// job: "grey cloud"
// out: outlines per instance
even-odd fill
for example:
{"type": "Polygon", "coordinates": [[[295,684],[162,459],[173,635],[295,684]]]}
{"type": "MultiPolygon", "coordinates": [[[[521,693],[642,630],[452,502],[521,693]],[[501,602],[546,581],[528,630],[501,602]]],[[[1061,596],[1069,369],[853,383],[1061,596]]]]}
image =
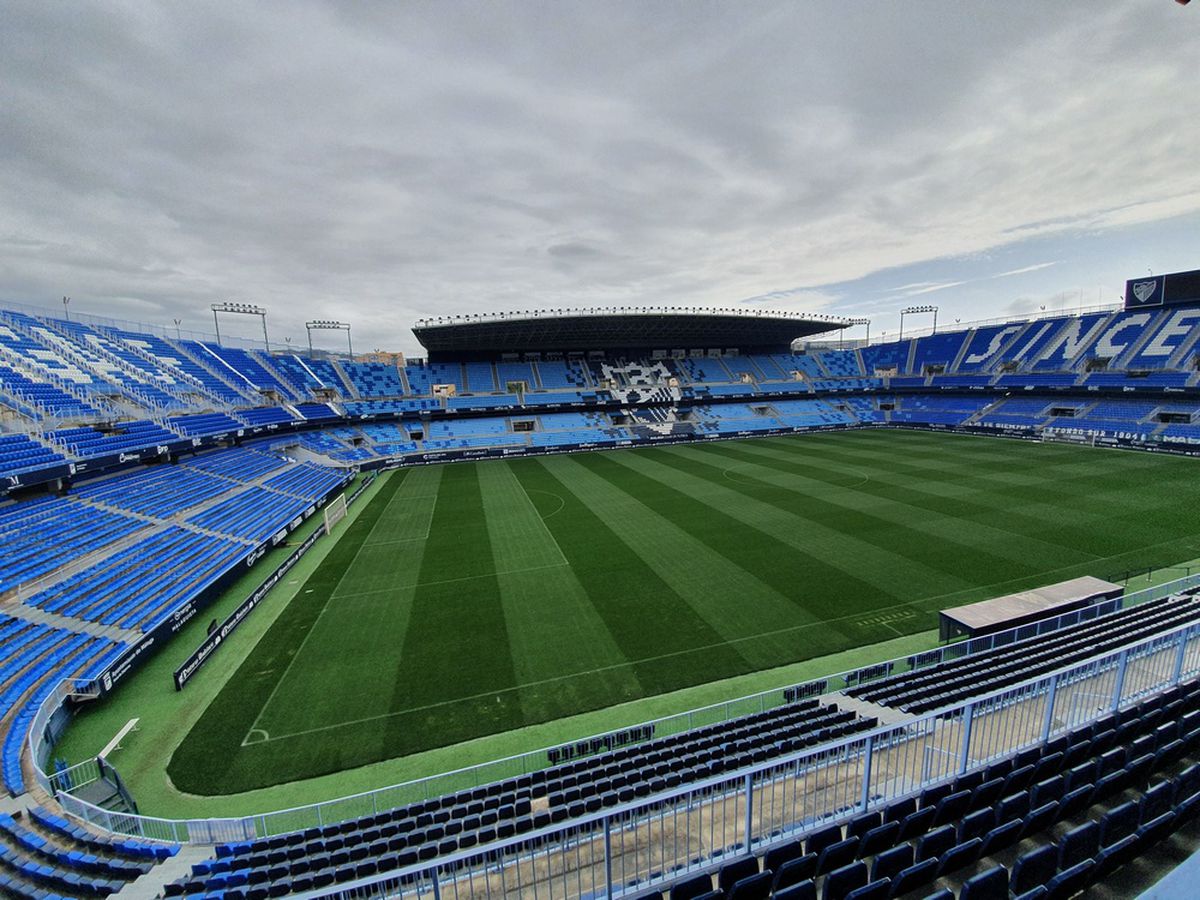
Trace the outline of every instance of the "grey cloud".
{"type": "Polygon", "coordinates": [[[987,250],[1035,233],[1098,226],[1152,198],[1175,197],[1174,214],[1199,205],[1200,170],[1186,164],[1200,138],[1200,101],[1191,85],[1186,11],[1168,3],[1007,4],[845,4],[839,0],[741,5],[586,3],[233,3],[60,5],[19,1],[7,5],[0,46],[5,121],[0,136],[0,298],[52,304],[69,292],[77,309],[203,324],[208,301],[234,296],[265,304],[281,333],[318,314],[349,318],[388,346],[416,350],[406,327],[421,314],[598,303],[765,304],[832,311],[864,302],[819,288],[893,267],[987,250]],[[1149,59],[1127,49],[1155,46],[1149,59]]]}

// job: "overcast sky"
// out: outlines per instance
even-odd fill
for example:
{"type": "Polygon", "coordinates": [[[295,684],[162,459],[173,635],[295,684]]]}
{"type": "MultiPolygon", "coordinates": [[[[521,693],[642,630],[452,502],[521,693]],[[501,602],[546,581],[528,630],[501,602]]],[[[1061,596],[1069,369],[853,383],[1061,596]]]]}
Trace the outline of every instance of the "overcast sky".
{"type": "Polygon", "coordinates": [[[1003,315],[1040,306],[1114,301],[1126,276],[1200,266],[1200,7],[1159,0],[665,2],[93,3],[8,1],[0,25],[0,298],[59,310],[67,293],[73,310],[204,329],[213,300],[236,299],[265,305],[273,334],[302,340],[306,317],[346,318],[363,348],[418,349],[407,329],[420,315],[611,304],[741,305],[872,316],[881,331],[905,303],[938,303],[945,319],[1003,315]]]}

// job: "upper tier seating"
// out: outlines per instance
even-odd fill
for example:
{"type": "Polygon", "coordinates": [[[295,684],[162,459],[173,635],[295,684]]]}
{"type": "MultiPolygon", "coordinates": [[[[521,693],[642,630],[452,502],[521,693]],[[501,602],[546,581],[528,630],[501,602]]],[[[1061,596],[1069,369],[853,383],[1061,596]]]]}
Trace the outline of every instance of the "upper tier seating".
{"type": "Polygon", "coordinates": [[[17,406],[39,421],[47,419],[82,419],[95,418],[100,414],[96,405],[83,400],[51,383],[35,379],[6,365],[0,364],[0,390],[14,399],[17,406]]]}
{"type": "Polygon", "coordinates": [[[480,393],[493,392],[497,390],[494,371],[490,362],[467,362],[463,366],[466,376],[465,389],[472,393],[480,393]]]}
{"type": "Polygon", "coordinates": [[[296,408],[306,420],[311,421],[337,418],[337,413],[332,407],[327,404],[312,403],[296,404],[296,408]]]}
{"type": "Polygon", "coordinates": [[[590,387],[582,360],[570,359],[572,360],[542,360],[535,363],[539,378],[540,387],[545,390],[584,388],[590,387]]]}
{"type": "Polygon", "coordinates": [[[881,370],[894,369],[898,373],[902,374],[908,372],[908,359],[912,344],[911,340],[875,345],[859,350],[863,361],[863,366],[867,374],[874,374],[881,370]]]}
{"type": "MultiPolygon", "coordinates": [[[[499,362],[495,364],[497,385],[496,390],[507,391],[509,384],[515,382],[524,384],[523,391],[537,389],[537,384],[533,374],[532,364],[528,362],[499,362]]],[[[475,385],[475,381],[471,380],[470,384],[475,385]]],[[[475,390],[479,389],[476,385],[475,390]]]]}
{"type": "Polygon", "coordinates": [[[361,398],[381,397],[399,397],[405,394],[397,366],[390,364],[366,362],[342,362],[340,366],[361,398]]]}
{"type": "Polygon", "coordinates": [[[962,348],[965,338],[965,332],[945,332],[923,337],[917,340],[912,370],[915,374],[925,374],[927,366],[941,366],[948,371],[962,348]]]}
{"type": "MultiPolygon", "coordinates": [[[[832,377],[857,377],[872,374],[873,370],[864,367],[859,358],[858,352],[853,350],[831,350],[822,352],[818,355],[819,363],[832,377]]],[[[820,373],[811,373],[801,365],[802,371],[813,377],[820,377],[820,373]]],[[[801,357],[796,357],[795,361],[799,364],[801,357]]]]}
{"type": "Polygon", "coordinates": [[[243,427],[242,423],[223,413],[209,413],[174,417],[169,419],[168,423],[172,429],[185,436],[208,435],[235,432],[243,427]]]}
{"type": "Polygon", "coordinates": [[[240,410],[236,415],[249,425],[256,426],[291,423],[295,420],[294,416],[282,407],[263,407],[252,409],[240,410]]]}
{"type": "Polygon", "coordinates": [[[301,399],[301,394],[265,367],[270,364],[265,356],[253,351],[242,350],[207,342],[185,342],[180,344],[204,363],[217,371],[223,378],[228,377],[238,384],[238,378],[249,390],[251,396],[268,391],[275,391],[285,399],[296,400],[301,399]]]}
{"type": "Polygon", "coordinates": [[[111,329],[108,332],[127,346],[152,358],[163,368],[176,372],[181,381],[186,380],[200,387],[210,397],[219,402],[237,404],[246,402],[249,396],[244,390],[234,388],[225,380],[195,360],[185,351],[154,335],[111,329]]]}

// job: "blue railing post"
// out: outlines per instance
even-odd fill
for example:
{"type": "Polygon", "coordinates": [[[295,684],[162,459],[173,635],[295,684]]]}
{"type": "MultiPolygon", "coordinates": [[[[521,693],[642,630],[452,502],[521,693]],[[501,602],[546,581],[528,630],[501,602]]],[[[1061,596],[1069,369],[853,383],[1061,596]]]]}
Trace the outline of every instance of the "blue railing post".
{"type": "Polygon", "coordinates": [[[1115,681],[1112,704],[1112,709],[1114,712],[1119,709],[1125,680],[1128,662],[1128,649],[1121,649],[1115,681]]]}
{"type": "Polygon", "coordinates": [[[972,732],[975,704],[971,702],[966,705],[963,714],[963,725],[962,744],[959,765],[958,774],[964,774],[969,767],[972,732]]]}
{"type": "Polygon", "coordinates": [[[745,848],[748,853],[751,849],[752,837],[753,797],[753,774],[746,774],[744,781],[744,790],[746,795],[745,806],[744,832],[745,848]]]}
{"type": "Polygon", "coordinates": [[[862,789],[860,799],[860,804],[862,811],[866,811],[869,804],[873,757],[873,751],[874,735],[869,735],[866,740],[864,757],[862,789]]]}
{"type": "Polygon", "coordinates": [[[604,820],[604,857],[605,879],[605,896],[608,900],[612,900],[614,894],[613,889],[612,866],[611,820],[611,817],[606,816],[604,820]]]}
{"type": "Polygon", "coordinates": [[[1183,631],[1178,634],[1179,646],[1174,665],[1171,683],[1178,684],[1180,680],[1184,663],[1189,636],[1188,631],[1183,631]]]}
{"type": "Polygon", "coordinates": [[[1052,729],[1054,712],[1056,704],[1058,680],[1058,675],[1054,674],[1051,678],[1047,696],[1046,707],[1043,724],[1041,739],[1044,742],[1048,740],[1052,729]]]}

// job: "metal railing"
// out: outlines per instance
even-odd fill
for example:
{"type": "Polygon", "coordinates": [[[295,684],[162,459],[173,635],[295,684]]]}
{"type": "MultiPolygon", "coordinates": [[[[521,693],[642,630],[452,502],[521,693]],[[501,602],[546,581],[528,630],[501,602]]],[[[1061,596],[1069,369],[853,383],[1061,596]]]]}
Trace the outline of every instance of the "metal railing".
{"type": "Polygon", "coordinates": [[[874,729],[837,743],[649,797],[608,811],[371,877],[295,896],[464,898],[519,895],[546,898],[589,896],[610,898],[663,885],[684,875],[716,870],[723,862],[793,838],[814,827],[876,809],[1098,720],[1200,674],[1200,623],[1190,623],[1166,634],[1147,638],[1116,651],[929,714],[874,729]]]}
{"type": "MultiPolygon", "coordinates": [[[[184,843],[210,843],[261,837],[359,818],[423,800],[526,774],[550,766],[546,748],[354,795],[278,811],[232,818],[176,819],[113,814],[65,793],[100,777],[93,760],[50,775],[43,771],[51,750],[44,737],[44,726],[69,693],[83,686],[66,681],[56,689],[38,711],[28,742],[40,785],[49,792],[57,792],[65,810],[99,828],[124,834],[184,843]]],[[[1136,605],[1200,587],[1200,572],[1165,584],[1030,625],[810,681],[796,686],[801,697],[831,693],[887,676],[990,650],[1096,617],[1121,606],[1136,605]]],[[[640,727],[652,726],[653,738],[660,738],[789,704],[785,687],[767,691],[644,723],[640,727]]]]}

